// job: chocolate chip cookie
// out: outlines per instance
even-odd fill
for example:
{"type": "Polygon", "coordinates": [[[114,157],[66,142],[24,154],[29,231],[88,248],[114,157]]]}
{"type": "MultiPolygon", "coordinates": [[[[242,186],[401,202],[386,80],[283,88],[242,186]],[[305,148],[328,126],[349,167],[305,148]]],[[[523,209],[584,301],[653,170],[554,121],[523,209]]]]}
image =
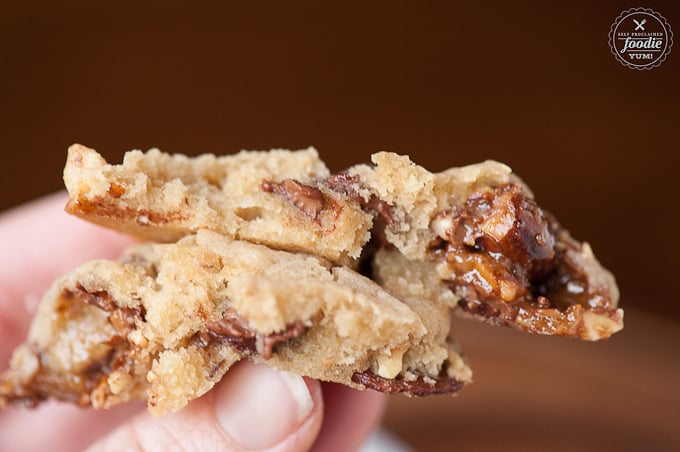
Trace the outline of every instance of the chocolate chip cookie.
{"type": "Polygon", "coordinates": [[[44,297],[27,339],[14,353],[9,370],[0,376],[0,406],[20,402],[32,405],[51,397],[101,409],[136,399],[146,400],[154,415],[176,410],[210,389],[239,360],[246,359],[316,379],[341,383],[352,387],[415,396],[455,393],[471,380],[472,375],[451,334],[451,314],[539,334],[560,335],[589,340],[604,339],[623,328],[623,311],[618,308],[618,290],[613,277],[597,260],[588,244],[575,241],[553,216],[538,205],[528,187],[506,165],[490,161],[433,174],[396,153],[374,153],[371,165],[360,164],[332,175],[314,150],[246,152],[224,157],[168,155],[157,150],[128,152],[121,165],[108,164],[95,150],[73,144],[63,175],[70,197],[65,210],[84,219],[148,240],[128,250],[119,261],[92,261],[60,279],[44,297]]]}

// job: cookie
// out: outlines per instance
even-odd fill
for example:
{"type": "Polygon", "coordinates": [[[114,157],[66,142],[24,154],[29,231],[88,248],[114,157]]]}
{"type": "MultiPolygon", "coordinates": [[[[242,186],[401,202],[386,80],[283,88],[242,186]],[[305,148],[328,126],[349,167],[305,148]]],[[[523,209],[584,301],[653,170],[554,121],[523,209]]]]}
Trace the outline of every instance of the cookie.
{"type": "Polygon", "coordinates": [[[360,165],[350,169],[347,176],[354,185],[350,190],[365,198],[373,197],[382,200],[393,221],[387,220],[382,234],[384,245],[397,251],[380,252],[374,266],[378,280],[387,288],[400,295],[412,293],[453,304],[456,313],[497,325],[509,326],[531,333],[568,336],[589,340],[606,338],[623,328],[623,311],[618,308],[619,293],[613,275],[600,265],[588,244],[575,241],[553,216],[539,207],[529,189],[507,166],[491,161],[434,174],[412,163],[407,157],[389,153],[378,153],[373,156],[374,166],[360,165]]]}
{"type": "Polygon", "coordinates": [[[207,229],[239,239],[267,245],[274,248],[305,252],[336,261],[358,258],[364,245],[370,238],[372,215],[364,211],[359,204],[320,185],[317,181],[329,177],[329,171],[313,148],[299,151],[274,150],[266,152],[244,151],[234,155],[218,157],[208,154],[193,158],[163,153],[156,149],[143,153],[139,151],[127,152],[121,165],[108,164],[95,150],[76,144],[70,147],[64,173],[64,181],[70,196],[66,211],[82,218],[150,241],[173,242],[200,229],[207,229]]]}
{"type": "MultiPolygon", "coordinates": [[[[386,152],[373,154],[373,165],[357,165],[340,174],[330,174],[314,151],[292,152],[244,153],[228,157],[203,156],[196,159],[163,154],[158,151],[128,153],[120,166],[107,165],[95,152],[73,145],[64,175],[71,197],[67,210],[85,218],[124,230],[134,230],[154,240],[179,236],[197,228],[206,228],[281,249],[300,250],[350,265],[362,252],[372,233],[372,247],[395,247],[407,260],[434,263],[437,277],[456,296],[456,312],[497,325],[506,325],[534,333],[572,336],[592,340],[608,337],[623,327],[623,311],[618,308],[618,291],[613,276],[599,264],[588,244],[575,241],[553,216],[539,207],[528,187],[505,165],[493,161],[432,173],[410,161],[408,157],[386,152]],[[260,213],[254,221],[232,220],[246,205],[260,213]],[[180,187],[182,196],[168,195],[180,187]]],[[[364,263],[371,255],[364,252],[364,263]]]]}
{"type": "Polygon", "coordinates": [[[471,373],[449,335],[449,314],[447,306],[416,296],[397,298],[374,282],[352,270],[313,255],[280,251],[201,229],[173,244],[137,244],[118,261],[99,260],[88,263],[56,282],[43,299],[26,342],[14,352],[10,369],[0,378],[0,404],[23,402],[32,406],[49,397],[103,409],[135,399],[147,400],[150,412],[157,414],[177,410],[210,389],[236,361],[246,359],[320,380],[336,382],[357,388],[418,396],[456,392],[471,379],[471,373]]]}
{"type": "Polygon", "coordinates": [[[331,174],[313,149],[298,151],[243,152],[228,157],[167,155],[157,150],[127,152],[121,165],[110,165],[93,150],[76,144],[70,148],[64,178],[70,197],[66,210],[82,218],[153,242],[131,247],[119,261],[91,261],[56,282],[43,299],[26,342],[14,352],[10,369],[0,377],[0,406],[22,402],[32,406],[50,397],[100,409],[137,399],[145,400],[154,415],[176,410],[210,389],[236,362],[245,359],[320,380],[341,383],[351,387],[418,396],[455,393],[471,380],[471,372],[450,333],[451,314],[536,333],[599,341],[623,328],[623,311],[618,308],[618,290],[613,276],[599,264],[588,244],[575,241],[551,214],[538,206],[530,189],[505,165],[493,161],[432,173],[397,154],[383,152],[372,155],[373,165],[356,165],[341,173],[331,174]]]}

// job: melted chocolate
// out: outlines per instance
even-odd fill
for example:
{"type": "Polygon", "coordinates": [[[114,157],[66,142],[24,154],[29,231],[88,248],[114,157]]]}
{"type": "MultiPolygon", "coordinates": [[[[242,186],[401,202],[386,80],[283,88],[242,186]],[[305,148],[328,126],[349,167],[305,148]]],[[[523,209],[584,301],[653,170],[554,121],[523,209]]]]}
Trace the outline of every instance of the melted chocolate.
{"type": "Polygon", "coordinates": [[[318,219],[318,217],[324,207],[325,202],[323,194],[318,188],[304,184],[293,179],[286,179],[279,183],[270,181],[263,181],[261,187],[265,192],[278,194],[284,197],[311,218],[318,219]]]}
{"type": "Polygon", "coordinates": [[[66,291],[65,295],[69,297],[76,296],[83,300],[86,303],[97,307],[110,313],[109,317],[109,321],[118,333],[125,335],[130,331],[135,328],[136,321],[143,319],[143,307],[121,307],[117,305],[108,292],[104,291],[100,291],[90,292],[78,283],[74,289],[66,291]]]}
{"type": "MultiPolygon", "coordinates": [[[[241,353],[254,354],[258,353],[258,341],[261,345],[261,349],[260,353],[264,359],[269,359],[273,352],[274,347],[279,343],[301,336],[308,328],[299,320],[288,326],[282,331],[265,335],[259,333],[254,329],[248,325],[247,321],[232,309],[228,309],[220,320],[207,324],[206,329],[210,336],[224,341],[237,348],[241,353]]],[[[206,337],[199,337],[201,343],[207,345],[206,337]]]]}
{"type": "MultiPolygon", "coordinates": [[[[303,322],[297,321],[287,327],[282,331],[269,334],[261,334],[248,325],[247,321],[232,309],[228,309],[224,314],[222,319],[207,324],[205,331],[198,333],[195,338],[201,346],[207,346],[214,337],[229,343],[243,353],[260,353],[265,360],[270,358],[276,345],[287,340],[301,336],[307,329],[303,322]]],[[[142,319],[143,312],[141,307],[131,308],[118,306],[106,291],[89,292],[80,284],[74,289],[66,292],[65,295],[69,297],[77,296],[86,302],[110,313],[109,321],[119,334],[126,335],[130,330],[135,329],[136,321],[142,319]]],[[[112,339],[117,342],[122,341],[121,337],[116,336],[112,339]]]]}
{"type": "Polygon", "coordinates": [[[346,196],[359,204],[362,208],[374,211],[385,223],[389,228],[395,228],[398,224],[394,214],[394,208],[373,193],[366,199],[359,194],[358,190],[366,189],[358,176],[352,176],[346,173],[340,173],[328,177],[325,182],[330,189],[346,196]]]}
{"type": "Polygon", "coordinates": [[[60,315],[68,315],[68,304],[76,298],[86,304],[92,305],[110,313],[109,321],[117,332],[102,344],[110,347],[104,355],[91,361],[76,373],[66,373],[56,372],[46,362],[49,356],[34,343],[30,351],[38,362],[39,369],[25,386],[15,385],[2,388],[4,383],[0,380],[0,399],[4,398],[14,403],[20,403],[33,407],[43,400],[51,398],[67,401],[83,406],[92,404],[91,396],[94,390],[102,385],[106,385],[106,380],[113,370],[130,369],[133,364],[127,355],[129,344],[123,336],[134,328],[136,319],[141,318],[141,308],[120,308],[106,291],[89,292],[80,284],[73,289],[63,291],[62,296],[67,303],[55,311],[60,315]]]}
{"type": "Polygon", "coordinates": [[[406,380],[402,376],[392,379],[387,379],[379,376],[370,371],[356,372],[352,375],[352,381],[356,383],[377,391],[390,394],[405,394],[410,396],[421,397],[431,395],[451,394],[460,390],[465,384],[447,376],[444,371],[435,379],[433,383],[428,383],[423,376],[419,375],[415,380],[406,380]]]}
{"type": "Polygon", "coordinates": [[[84,301],[86,303],[98,307],[103,310],[109,312],[113,310],[117,307],[115,303],[107,291],[97,291],[91,292],[84,288],[81,284],[77,284],[74,289],[67,291],[67,297],[76,296],[84,301]]]}

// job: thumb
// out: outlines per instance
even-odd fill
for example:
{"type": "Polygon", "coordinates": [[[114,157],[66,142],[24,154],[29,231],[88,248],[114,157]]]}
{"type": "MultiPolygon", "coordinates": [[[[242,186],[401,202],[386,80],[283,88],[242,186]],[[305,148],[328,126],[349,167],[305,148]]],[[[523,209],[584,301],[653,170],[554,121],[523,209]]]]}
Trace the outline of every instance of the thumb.
{"type": "Polygon", "coordinates": [[[178,412],[158,418],[142,413],[131,419],[91,446],[90,450],[102,451],[141,450],[179,450],[186,451],[233,450],[253,450],[300,451],[309,449],[318,435],[323,415],[323,406],[320,383],[285,372],[281,372],[247,362],[243,362],[228,371],[223,380],[211,391],[178,412]]]}

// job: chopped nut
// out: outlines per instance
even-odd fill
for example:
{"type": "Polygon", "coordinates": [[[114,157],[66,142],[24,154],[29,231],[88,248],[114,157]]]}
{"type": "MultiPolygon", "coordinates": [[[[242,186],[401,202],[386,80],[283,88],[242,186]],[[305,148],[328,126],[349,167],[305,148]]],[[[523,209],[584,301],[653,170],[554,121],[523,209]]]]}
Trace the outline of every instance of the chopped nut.
{"type": "Polygon", "coordinates": [[[377,359],[378,365],[377,374],[383,378],[392,379],[396,377],[402,371],[403,365],[403,356],[406,351],[406,348],[386,350],[386,354],[378,354],[377,359]]]}

